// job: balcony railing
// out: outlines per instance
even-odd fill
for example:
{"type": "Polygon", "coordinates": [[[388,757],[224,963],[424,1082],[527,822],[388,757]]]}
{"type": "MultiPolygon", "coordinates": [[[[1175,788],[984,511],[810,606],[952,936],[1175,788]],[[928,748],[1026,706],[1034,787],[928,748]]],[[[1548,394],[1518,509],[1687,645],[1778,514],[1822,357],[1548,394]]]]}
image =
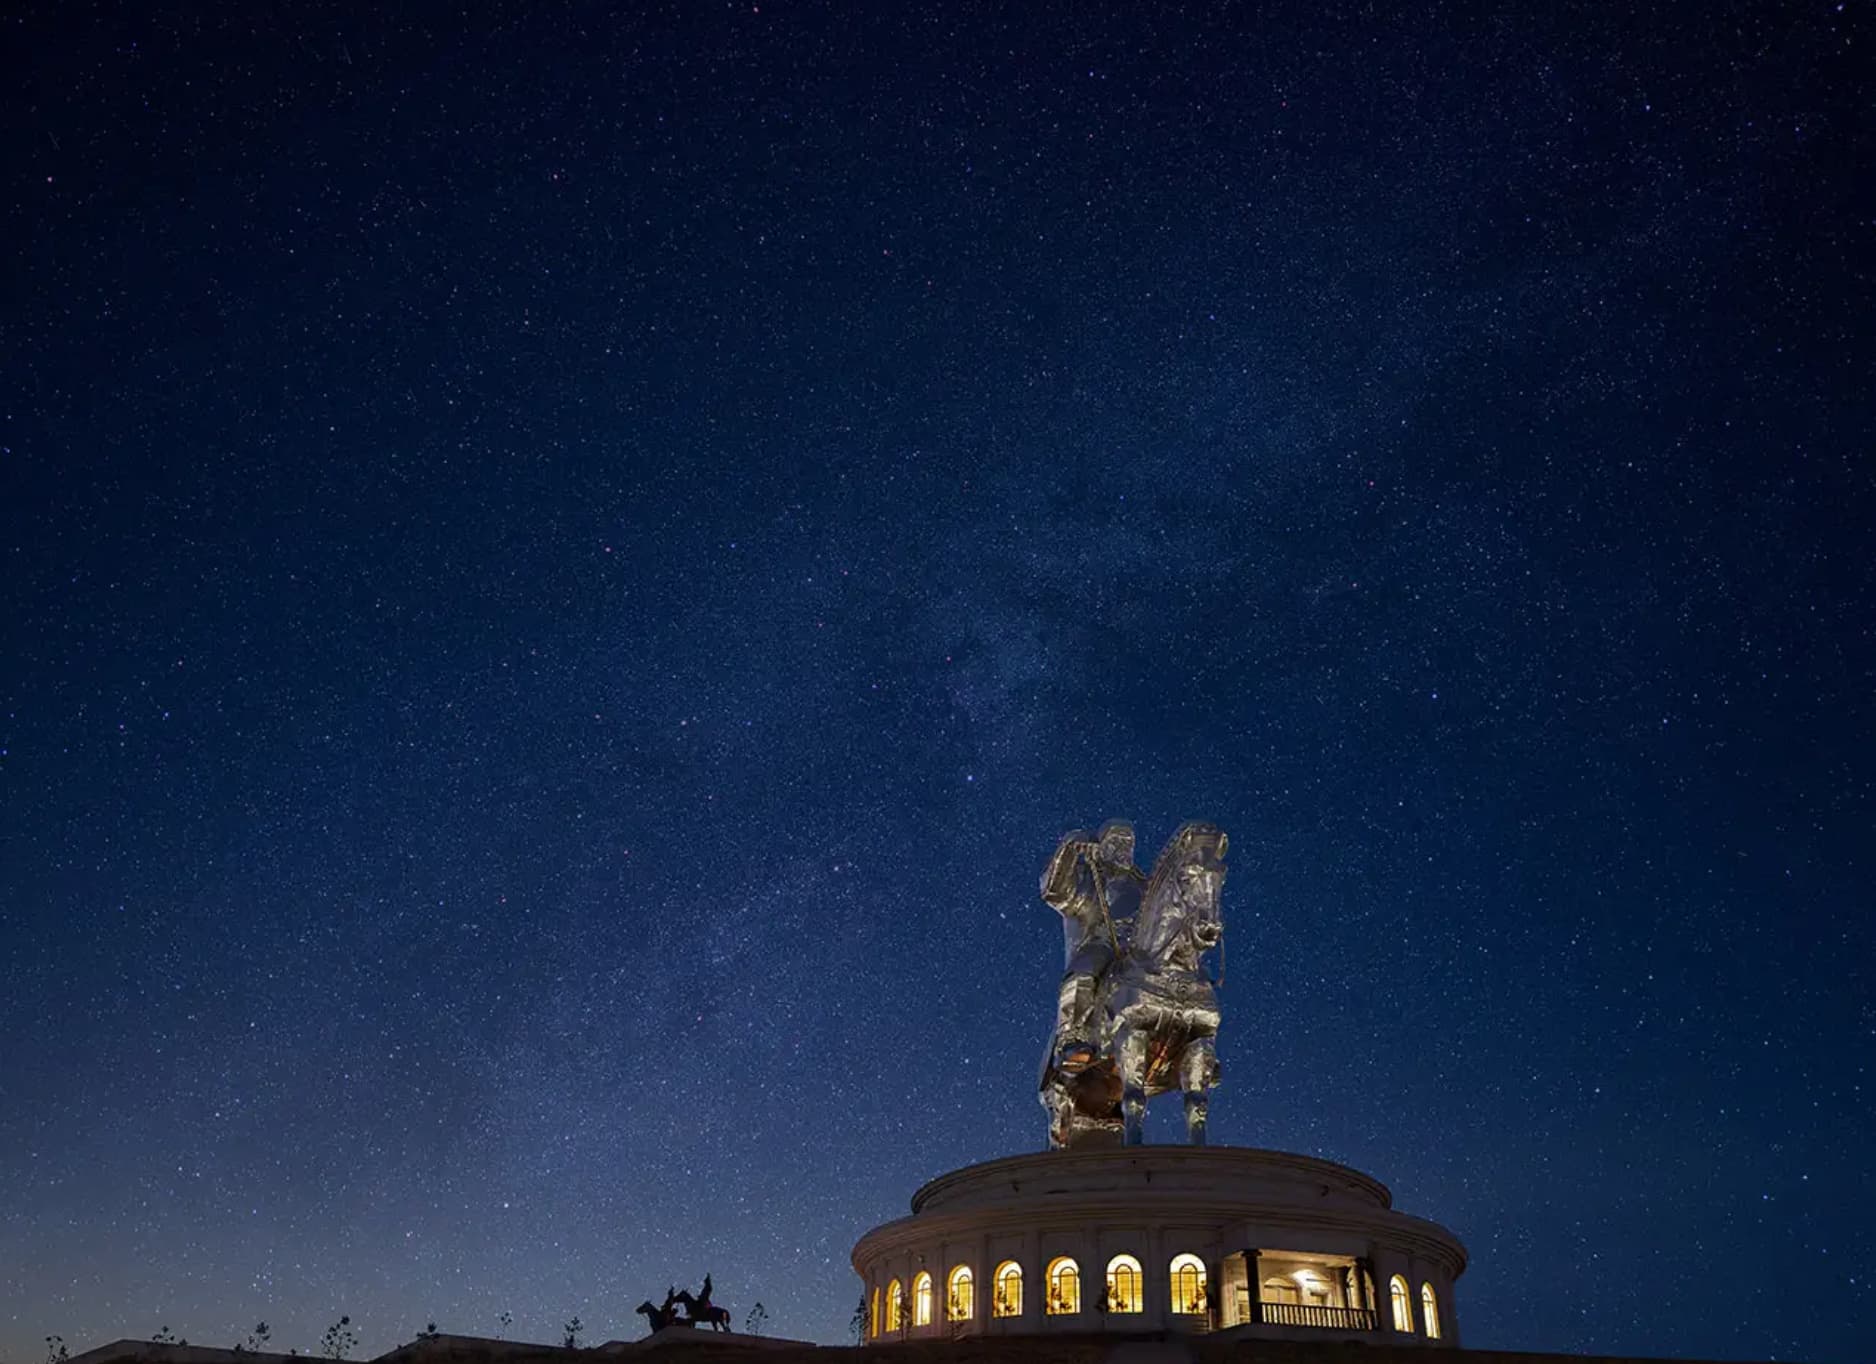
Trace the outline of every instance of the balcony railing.
{"type": "Polygon", "coordinates": [[[1375,1310],[1323,1305],[1260,1301],[1253,1305],[1254,1320],[1265,1324],[1365,1331],[1374,1331],[1379,1327],[1375,1310]]]}

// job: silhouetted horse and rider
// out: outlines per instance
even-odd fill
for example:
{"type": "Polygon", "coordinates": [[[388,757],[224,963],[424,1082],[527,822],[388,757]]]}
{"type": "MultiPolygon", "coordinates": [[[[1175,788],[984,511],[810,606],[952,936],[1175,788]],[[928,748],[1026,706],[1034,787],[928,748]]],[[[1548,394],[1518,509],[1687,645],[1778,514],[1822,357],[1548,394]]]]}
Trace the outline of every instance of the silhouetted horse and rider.
{"type": "Polygon", "coordinates": [[[694,1296],[686,1290],[678,1290],[673,1286],[669,1287],[662,1307],[654,1306],[648,1299],[635,1310],[646,1317],[650,1331],[654,1333],[669,1326],[692,1327],[707,1325],[718,1331],[729,1331],[730,1314],[728,1310],[711,1302],[713,1287],[711,1277],[707,1274],[699,1293],[694,1296]],[[681,1304],[686,1315],[679,1317],[676,1309],[681,1304]]]}

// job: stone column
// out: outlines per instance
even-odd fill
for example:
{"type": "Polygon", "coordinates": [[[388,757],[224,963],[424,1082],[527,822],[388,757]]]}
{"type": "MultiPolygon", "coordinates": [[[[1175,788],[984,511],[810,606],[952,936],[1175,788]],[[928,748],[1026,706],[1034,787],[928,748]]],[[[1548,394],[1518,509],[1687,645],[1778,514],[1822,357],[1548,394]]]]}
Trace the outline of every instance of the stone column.
{"type": "Polygon", "coordinates": [[[1145,1230],[1144,1248],[1139,1254],[1142,1264],[1141,1282],[1142,1306],[1141,1325],[1154,1330],[1170,1330],[1172,1326],[1170,1279],[1165,1245],[1167,1237],[1163,1226],[1149,1225],[1145,1230]]]}
{"type": "Polygon", "coordinates": [[[1046,1266],[1041,1259],[1040,1235],[1032,1229],[1023,1233],[1018,1262],[1023,1272],[1023,1288],[1021,1310],[1017,1318],[1026,1333],[1033,1333],[1043,1329],[1043,1314],[1046,1266]]]}
{"type": "Polygon", "coordinates": [[[979,1240],[975,1273],[972,1329],[981,1334],[987,1334],[998,1325],[991,1315],[994,1301],[994,1277],[995,1264],[991,1249],[991,1236],[986,1232],[979,1240]]]}

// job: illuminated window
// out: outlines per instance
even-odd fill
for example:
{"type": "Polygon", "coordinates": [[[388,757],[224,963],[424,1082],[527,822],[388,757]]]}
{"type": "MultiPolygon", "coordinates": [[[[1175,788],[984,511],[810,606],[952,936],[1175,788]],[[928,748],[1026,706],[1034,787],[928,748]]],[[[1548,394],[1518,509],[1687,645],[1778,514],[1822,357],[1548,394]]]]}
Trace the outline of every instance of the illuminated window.
{"type": "Polygon", "coordinates": [[[1426,1335],[1431,1339],[1440,1339],[1441,1333],[1436,1297],[1430,1283],[1423,1282],[1421,1293],[1422,1315],[1426,1335]]]}
{"type": "Polygon", "coordinates": [[[1295,1281],[1287,1276],[1277,1275],[1265,1279],[1261,1287],[1261,1301],[1268,1303],[1298,1303],[1301,1299],[1300,1292],[1295,1281]]]}
{"type": "Polygon", "coordinates": [[[1408,1285],[1403,1277],[1395,1274],[1390,1281],[1393,1326],[1397,1332],[1413,1333],[1413,1326],[1408,1285]]]}
{"type": "Polygon", "coordinates": [[[1106,1289],[1108,1310],[1117,1313],[1138,1313],[1143,1310],[1142,1273],[1139,1261],[1130,1255],[1122,1254],[1115,1257],[1108,1263],[1106,1289]]]}
{"type": "Polygon", "coordinates": [[[1046,1274],[1047,1296],[1047,1312],[1051,1315],[1071,1315],[1080,1312],[1080,1289],[1078,1265],[1071,1257],[1058,1257],[1050,1263],[1046,1274]]]}
{"type": "Polygon", "coordinates": [[[914,1278],[913,1291],[913,1326],[929,1326],[932,1321],[932,1278],[929,1272],[922,1271],[914,1278]]]}
{"type": "Polygon", "coordinates": [[[872,1289],[870,1313],[870,1337],[875,1338],[879,1337],[881,1324],[881,1293],[877,1285],[872,1289]]]}
{"type": "Polygon", "coordinates": [[[1208,1307],[1206,1271],[1203,1262],[1196,1256],[1188,1253],[1175,1256],[1170,1264],[1171,1294],[1171,1311],[1176,1314],[1195,1315],[1206,1313],[1208,1307]]]}
{"type": "Polygon", "coordinates": [[[972,1272],[968,1266],[961,1264],[954,1267],[949,1273],[947,1287],[947,1319],[954,1322],[969,1321],[974,1313],[974,1280],[972,1272]]]}
{"type": "Polygon", "coordinates": [[[1015,1261],[1004,1261],[997,1267],[994,1278],[993,1314],[997,1317],[1018,1317],[1022,1310],[1022,1270],[1015,1261]]]}
{"type": "Polygon", "coordinates": [[[900,1330],[904,1315],[904,1289],[900,1280],[895,1278],[888,1284],[886,1302],[886,1332],[891,1333],[900,1330]]]}

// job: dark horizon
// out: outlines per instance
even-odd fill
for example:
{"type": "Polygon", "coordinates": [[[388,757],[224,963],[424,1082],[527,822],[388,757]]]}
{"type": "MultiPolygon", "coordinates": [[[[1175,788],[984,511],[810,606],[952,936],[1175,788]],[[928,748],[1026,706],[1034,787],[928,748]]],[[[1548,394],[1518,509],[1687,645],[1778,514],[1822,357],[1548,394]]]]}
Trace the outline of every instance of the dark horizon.
{"type": "Polygon", "coordinates": [[[0,1360],[157,1331],[230,1345],[262,1319],[305,1353],[343,1312],[373,1355],[422,1329],[634,1336],[640,1299],[710,1273],[737,1322],[760,1299],[774,1334],[842,1342],[856,1295],[849,1248],[938,1172],[1043,1144],[1035,1081],[1061,967],[1060,928],[1035,886],[1061,832],[1130,817],[1146,858],[1188,817],[1231,834],[1215,1141],[1302,1151],[1368,1171],[1471,1248],[1457,1293],[1468,1346],[1850,1364],[1876,1335],[1871,1068],[1876,707],[1867,7],[1832,3],[1668,13],[1369,7],[835,7],[748,1],[710,6],[141,8],[28,5],[9,14],[0,480],[0,1360]]]}

